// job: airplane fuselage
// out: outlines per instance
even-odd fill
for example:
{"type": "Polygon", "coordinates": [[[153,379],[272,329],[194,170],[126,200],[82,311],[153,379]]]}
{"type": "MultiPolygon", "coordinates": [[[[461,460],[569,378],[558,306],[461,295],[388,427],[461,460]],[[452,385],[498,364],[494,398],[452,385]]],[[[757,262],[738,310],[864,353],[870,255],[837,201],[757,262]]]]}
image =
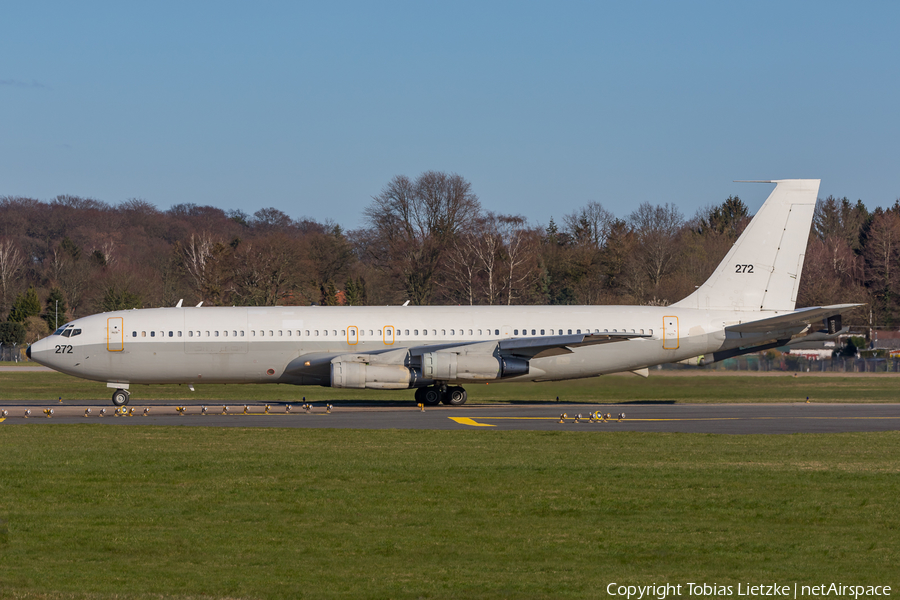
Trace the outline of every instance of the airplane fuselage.
{"type": "MultiPolygon", "coordinates": [[[[499,379],[503,381],[534,381],[578,378],[640,369],[752,343],[747,336],[726,334],[724,327],[741,322],[742,313],[665,307],[631,306],[466,306],[406,307],[219,307],[143,309],[97,314],[72,321],[69,332],[81,330],[75,335],[53,335],[33,344],[30,357],[59,371],[86,379],[125,384],[180,383],[273,383],[331,385],[329,371],[325,367],[337,354],[383,355],[397,349],[407,353],[406,365],[418,355],[440,348],[508,340],[610,332],[642,336],[606,344],[572,347],[568,353],[531,357],[528,373],[499,379]]],[[[745,318],[759,319],[758,312],[745,318]]]]}

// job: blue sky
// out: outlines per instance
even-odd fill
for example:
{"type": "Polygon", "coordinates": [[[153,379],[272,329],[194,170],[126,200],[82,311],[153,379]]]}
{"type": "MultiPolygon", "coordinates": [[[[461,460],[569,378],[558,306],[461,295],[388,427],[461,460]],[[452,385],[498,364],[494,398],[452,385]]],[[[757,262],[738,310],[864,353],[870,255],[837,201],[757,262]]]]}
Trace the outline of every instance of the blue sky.
{"type": "Polygon", "coordinates": [[[59,194],[82,195],[114,204],[138,197],[165,208],[185,201],[247,211],[273,206],[296,218],[331,219],[350,229],[363,225],[362,210],[395,174],[414,176],[426,170],[455,171],[470,181],[486,209],[524,215],[533,223],[547,223],[596,200],[621,217],[643,202],[674,202],[686,215],[738,193],[755,211],[771,187],[732,183],[733,179],[822,178],[820,194],[861,198],[869,207],[891,205],[900,195],[900,2],[772,2],[565,2],[376,2],[145,2],[9,3],[0,10],[0,195],[19,195],[48,200],[59,194]]]}

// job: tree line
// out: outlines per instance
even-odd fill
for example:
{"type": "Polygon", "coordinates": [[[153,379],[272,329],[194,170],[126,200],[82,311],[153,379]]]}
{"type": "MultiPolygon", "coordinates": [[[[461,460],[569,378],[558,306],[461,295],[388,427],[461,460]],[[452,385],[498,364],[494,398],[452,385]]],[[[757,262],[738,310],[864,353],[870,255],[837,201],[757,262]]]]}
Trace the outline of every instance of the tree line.
{"type": "MultiPolygon", "coordinates": [[[[22,197],[0,196],[0,341],[35,340],[69,319],[103,311],[184,304],[227,305],[321,305],[458,304],[668,304],[686,296],[709,276],[752,217],[743,201],[736,195],[702,209],[688,219],[674,204],[643,202],[624,218],[616,217],[600,202],[591,202],[557,221],[532,225],[525,216],[486,211],[468,181],[456,174],[430,171],[413,178],[398,175],[386,184],[365,209],[365,226],[348,232],[336,222],[295,219],[273,207],[253,213],[183,203],[164,210],[138,198],[114,205],[88,198],[61,195],[48,202],[22,197]]],[[[852,302],[867,302],[879,327],[900,327],[900,199],[891,208],[868,210],[863,202],[829,197],[818,202],[804,265],[797,306],[852,302]]],[[[868,311],[858,311],[849,322],[867,323],[868,311]]]]}

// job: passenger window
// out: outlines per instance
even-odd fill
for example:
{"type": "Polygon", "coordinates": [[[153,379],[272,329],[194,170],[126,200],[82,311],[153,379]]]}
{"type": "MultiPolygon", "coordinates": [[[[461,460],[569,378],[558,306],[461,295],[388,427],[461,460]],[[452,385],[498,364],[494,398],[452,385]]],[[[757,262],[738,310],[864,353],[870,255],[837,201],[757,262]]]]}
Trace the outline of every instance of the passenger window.
{"type": "Polygon", "coordinates": [[[151,337],[155,337],[155,331],[151,331],[150,334],[151,337]]]}
{"type": "Polygon", "coordinates": [[[270,337],[274,337],[274,332],[273,330],[269,330],[269,335],[270,337]]]}
{"type": "Polygon", "coordinates": [[[482,335],[482,330],[480,329],[477,330],[478,334],[478,335],[482,335]]]}
{"type": "Polygon", "coordinates": [[[305,330],[305,336],[308,337],[310,336],[310,332],[309,330],[305,330]]]}
{"type": "Polygon", "coordinates": [[[182,337],[182,331],[178,331],[177,333],[177,337],[182,337]]]}
{"type": "Polygon", "coordinates": [[[341,330],[341,335],[342,337],[346,336],[346,330],[341,330]]]}
{"type": "Polygon", "coordinates": [[[570,328],[568,331],[569,336],[570,335],[572,334],[572,330],[570,328]]]}
{"type": "Polygon", "coordinates": [[[473,335],[473,331],[474,330],[470,329],[469,328],[468,333],[470,336],[473,335]]]}
{"type": "Polygon", "coordinates": [[[543,336],[545,334],[545,330],[541,329],[543,330],[540,330],[541,335],[543,336]]]}
{"type": "Polygon", "coordinates": [[[495,335],[498,336],[499,336],[500,332],[499,329],[496,329],[495,331],[495,335]]]}
{"type": "Polygon", "coordinates": [[[141,337],[146,337],[146,331],[142,331],[141,333],[141,337]]]}
{"type": "Polygon", "coordinates": [[[337,336],[337,331],[335,330],[333,330],[333,335],[336,336],[337,336]]]}
{"type": "Polygon", "coordinates": [[[446,336],[446,330],[442,329],[441,331],[441,335],[444,336],[446,336]]]}
{"type": "Polygon", "coordinates": [[[536,335],[536,330],[532,329],[531,331],[531,335],[536,335]]]}
{"type": "Polygon", "coordinates": [[[581,329],[578,329],[577,332],[577,334],[581,334],[581,329]]]}
{"type": "Polygon", "coordinates": [[[369,330],[369,336],[372,336],[373,334],[373,330],[369,330]]]}
{"type": "Polygon", "coordinates": [[[404,330],[404,334],[405,336],[409,336],[409,330],[404,330]]]}
{"type": "Polygon", "coordinates": [[[515,334],[513,335],[518,335],[518,329],[514,329],[513,333],[515,334]]]}
{"type": "Polygon", "coordinates": [[[219,336],[219,332],[217,329],[214,333],[214,337],[218,337],[219,336]]]}
{"type": "Polygon", "coordinates": [[[188,337],[193,337],[193,331],[188,331],[188,337]]]}
{"type": "Polygon", "coordinates": [[[278,336],[281,337],[283,336],[283,330],[278,330],[278,336]]]}
{"type": "Polygon", "coordinates": [[[133,331],[132,336],[136,338],[137,336],[137,332],[135,331],[133,331]]]}
{"type": "Polygon", "coordinates": [[[174,337],[174,333],[173,331],[169,331],[168,333],[168,337],[174,337]]]}

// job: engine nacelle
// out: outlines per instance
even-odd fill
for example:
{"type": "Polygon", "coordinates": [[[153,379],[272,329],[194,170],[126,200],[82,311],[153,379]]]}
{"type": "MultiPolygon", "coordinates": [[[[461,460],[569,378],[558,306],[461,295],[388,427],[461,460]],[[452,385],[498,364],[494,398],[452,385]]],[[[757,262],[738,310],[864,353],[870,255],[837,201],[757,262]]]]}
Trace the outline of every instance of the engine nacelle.
{"type": "Polygon", "coordinates": [[[356,362],[349,362],[339,361],[331,363],[331,387],[339,388],[402,389],[408,389],[414,378],[413,370],[401,365],[374,365],[356,362]]]}
{"type": "Polygon", "coordinates": [[[501,378],[527,374],[530,366],[526,360],[508,357],[499,357],[489,354],[458,354],[450,352],[435,352],[422,354],[422,375],[423,379],[456,381],[463,380],[493,380],[501,378]]]}

